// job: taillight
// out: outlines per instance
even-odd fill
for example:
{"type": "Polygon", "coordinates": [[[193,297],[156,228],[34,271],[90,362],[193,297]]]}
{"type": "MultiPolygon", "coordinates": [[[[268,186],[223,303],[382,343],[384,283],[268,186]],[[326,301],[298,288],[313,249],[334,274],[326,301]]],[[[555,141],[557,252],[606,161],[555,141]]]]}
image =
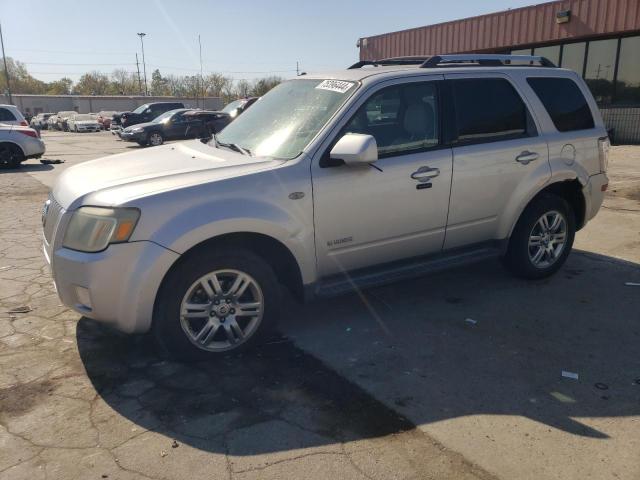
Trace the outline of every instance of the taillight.
{"type": "Polygon", "coordinates": [[[34,138],[38,138],[38,133],[36,130],[30,129],[20,129],[15,131],[34,138]]]}
{"type": "Polygon", "coordinates": [[[610,142],[608,137],[602,137],[598,139],[599,160],[600,164],[600,170],[603,174],[607,171],[608,167],[609,156],[610,142]]]}
{"type": "Polygon", "coordinates": [[[24,120],[23,119],[20,123],[21,126],[27,126],[28,128],[29,124],[24,120]]]}

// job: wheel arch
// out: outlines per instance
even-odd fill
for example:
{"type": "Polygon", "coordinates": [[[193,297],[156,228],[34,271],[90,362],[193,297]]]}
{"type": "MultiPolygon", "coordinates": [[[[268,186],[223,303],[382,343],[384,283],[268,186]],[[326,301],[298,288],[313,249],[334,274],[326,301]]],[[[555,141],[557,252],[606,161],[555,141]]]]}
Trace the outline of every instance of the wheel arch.
{"type": "Polygon", "coordinates": [[[0,142],[0,146],[7,144],[7,145],[11,145],[16,147],[21,151],[24,156],[26,156],[26,153],[20,144],[11,140],[3,140],[1,141],[0,142]]]}
{"type": "Polygon", "coordinates": [[[542,196],[550,194],[558,196],[564,199],[570,206],[574,212],[576,225],[576,231],[580,230],[585,224],[587,205],[583,190],[583,185],[577,177],[557,181],[547,185],[532,196],[520,210],[511,227],[509,234],[510,238],[525,209],[537,199],[542,196]]]}

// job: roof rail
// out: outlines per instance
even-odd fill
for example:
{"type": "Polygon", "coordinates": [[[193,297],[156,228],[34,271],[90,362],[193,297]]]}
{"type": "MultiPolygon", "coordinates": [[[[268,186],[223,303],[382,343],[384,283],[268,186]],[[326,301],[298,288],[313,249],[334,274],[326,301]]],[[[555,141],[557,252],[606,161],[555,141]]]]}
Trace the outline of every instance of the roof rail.
{"type": "Polygon", "coordinates": [[[421,68],[450,67],[453,64],[464,64],[462,66],[534,66],[534,62],[540,66],[552,68],[557,68],[555,64],[543,56],[515,55],[489,54],[456,54],[452,55],[438,55],[430,57],[421,65],[421,68]]]}
{"type": "Polygon", "coordinates": [[[551,68],[557,68],[555,64],[546,58],[541,56],[513,55],[491,54],[453,54],[451,55],[417,56],[396,57],[377,60],[366,60],[360,61],[350,66],[349,69],[357,69],[367,66],[384,66],[417,65],[422,68],[454,67],[477,66],[539,66],[551,68]]]}

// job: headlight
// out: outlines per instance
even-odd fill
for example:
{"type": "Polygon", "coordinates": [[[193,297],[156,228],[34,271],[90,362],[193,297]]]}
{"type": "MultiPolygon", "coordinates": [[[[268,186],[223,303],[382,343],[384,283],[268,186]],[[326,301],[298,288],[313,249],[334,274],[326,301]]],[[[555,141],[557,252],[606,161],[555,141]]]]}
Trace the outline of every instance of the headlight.
{"type": "Polygon", "coordinates": [[[143,130],[143,128],[141,127],[135,127],[130,130],[130,132],[135,133],[142,132],[143,130]]]}
{"type": "Polygon", "coordinates": [[[81,207],[74,213],[66,230],[63,242],[63,247],[85,252],[98,252],[107,248],[108,244],[126,242],[130,237],[140,216],[139,210],[134,208],[81,207]]]}

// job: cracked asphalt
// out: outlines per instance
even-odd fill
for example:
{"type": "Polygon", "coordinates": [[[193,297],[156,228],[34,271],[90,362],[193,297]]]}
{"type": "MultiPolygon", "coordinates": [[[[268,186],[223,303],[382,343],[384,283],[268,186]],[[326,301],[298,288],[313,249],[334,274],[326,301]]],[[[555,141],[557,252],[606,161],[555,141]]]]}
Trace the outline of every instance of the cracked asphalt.
{"type": "Polygon", "coordinates": [[[281,327],[282,337],[252,352],[206,363],[182,364],[158,359],[147,337],[119,335],[63,307],[56,296],[40,247],[40,211],[49,187],[61,170],[72,164],[130,148],[107,133],[78,135],[46,131],[47,158],[65,159],[64,165],[45,166],[30,160],[21,170],[0,172],[0,479],[240,479],[301,478],[380,479],[607,478],[640,479],[640,288],[624,284],[640,281],[640,147],[614,147],[611,171],[612,187],[601,214],[577,236],[576,249],[563,269],[554,278],[534,283],[515,280],[491,262],[425,279],[401,283],[302,307],[289,300],[281,327]],[[580,374],[578,381],[561,377],[563,369],[580,374]]]}

